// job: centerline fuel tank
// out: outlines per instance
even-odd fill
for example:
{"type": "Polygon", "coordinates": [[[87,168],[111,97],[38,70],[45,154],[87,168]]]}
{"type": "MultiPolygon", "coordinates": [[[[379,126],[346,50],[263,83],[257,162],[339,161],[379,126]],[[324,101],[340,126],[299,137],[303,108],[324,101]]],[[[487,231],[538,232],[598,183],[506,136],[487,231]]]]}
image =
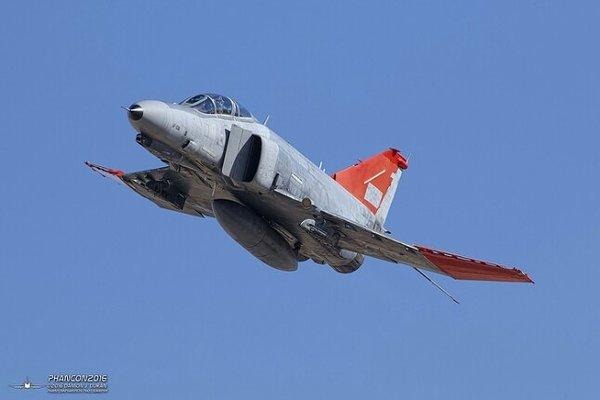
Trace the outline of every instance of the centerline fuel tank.
{"type": "Polygon", "coordinates": [[[259,215],[247,207],[241,204],[231,200],[219,199],[215,199],[212,205],[214,214],[218,222],[231,237],[257,258],[268,265],[279,270],[290,271],[296,270],[298,261],[295,253],[289,245],[287,241],[276,231],[259,215]]]}

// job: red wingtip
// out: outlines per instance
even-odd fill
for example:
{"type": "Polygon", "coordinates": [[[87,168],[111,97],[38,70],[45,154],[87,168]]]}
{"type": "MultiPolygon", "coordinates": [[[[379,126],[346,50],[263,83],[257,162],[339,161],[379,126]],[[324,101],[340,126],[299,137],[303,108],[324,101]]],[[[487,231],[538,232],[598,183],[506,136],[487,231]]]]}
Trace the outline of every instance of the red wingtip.
{"type": "Polygon", "coordinates": [[[104,174],[108,174],[112,176],[116,177],[120,179],[124,174],[125,176],[125,172],[117,169],[108,168],[103,166],[86,161],[85,160],[85,165],[104,176],[107,176],[104,174]]]}
{"type": "Polygon", "coordinates": [[[434,265],[444,273],[456,279],[463,280],[503,281],[508,282],[518,282],[535,283],[527,274],[516,268],[509,268],[493,263],[477,260],[446,252],[431,249],[421,246],[416,246],[421,253],[434,265]]]}

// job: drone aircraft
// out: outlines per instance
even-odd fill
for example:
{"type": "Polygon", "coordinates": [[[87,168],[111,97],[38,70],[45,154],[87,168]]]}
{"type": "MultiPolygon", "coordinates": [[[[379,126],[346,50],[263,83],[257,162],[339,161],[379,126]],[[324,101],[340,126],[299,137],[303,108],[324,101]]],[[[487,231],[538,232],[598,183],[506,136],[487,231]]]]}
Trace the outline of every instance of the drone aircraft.
{"type": "Polygon", "coordinates": [[[310,259],[319,264],[327,264],[337,272],[348,273],[356,271],[367,256],[410,266],[429,280],[422,270],[445,275],[461,280],[533,282],[528,276],[519,270],[417,245],[406,244],[391,237],[384,224],[394,197],[402,172],[408,168],[408,161],[398,150],[391,148],[330,175],[309,160],[232,98],[212,93],[191,96],[177,105],[154,100],[142,100],[126,108],[129,121],[137,133],[136,142],[167,165],[161,168],[129,173],[86,162],[89,167],[103,175],[112,177],[163,208],[199,217],[214,217],[226,232],[250,253],[269,266],[283,271],[295,271],[299,263],[310,259]]]}

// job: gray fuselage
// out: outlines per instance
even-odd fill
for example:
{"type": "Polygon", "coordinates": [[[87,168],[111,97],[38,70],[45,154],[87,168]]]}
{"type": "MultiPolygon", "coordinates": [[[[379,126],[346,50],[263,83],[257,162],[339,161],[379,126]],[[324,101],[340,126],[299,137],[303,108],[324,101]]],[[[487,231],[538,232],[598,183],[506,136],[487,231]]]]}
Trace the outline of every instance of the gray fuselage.
{"type": "MultiPolygon", "coordinates": [[[[280,205],[270,197],[264,195],[276,190],[300,201],[307,201],[319,209],[341,216],[362,226],[379,229],[374,214],[343,187],[287,142],[266,126],[257,122],[253,117],[243,117],[221,114],[206,114],[188,106],[144,99],[131,107],[141,112],[130,111],[129,119],[133,127],[145,138],[151,138],[152,146],[144,146],[174,169],[192,171],[212,189],[211,199],[226,199],[242,203],[272,223],[284,237],[289,234],[288,240],[292,246],[294,240],[303,244],[298,259],[311,258],[318,262],[325,262],[331,265],[341,265],[357,254],[347,254],[325,249],[299,226],[301,221],[290,220],[284,205],[280,205]],[[244,150],[248,154],[246,162],[240,170],[235,164],[244,150]],[[259,138],[260,145],[252,147],[248,145],[249,138],[259,138]],[[251,176],[247,176],[249,168],[253,168],[251,176]],[[252,157],[257,159],[252,167],[252,157]]],[[[203,214],[213,216],[212,204],[205,204],[203,214]]]]}

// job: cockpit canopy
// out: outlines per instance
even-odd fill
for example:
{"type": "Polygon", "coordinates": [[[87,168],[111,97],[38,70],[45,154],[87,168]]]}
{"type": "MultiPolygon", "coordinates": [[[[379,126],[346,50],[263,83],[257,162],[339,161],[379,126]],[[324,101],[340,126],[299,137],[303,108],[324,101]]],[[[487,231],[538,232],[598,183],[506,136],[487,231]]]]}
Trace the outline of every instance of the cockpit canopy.
{"type": "Polygon", "coordinates": [[[225,96],[212,93],[206,93],[193,96],[180,103],[182,105],[190,107],[206,114],[222,114],[245,118],[254,118],[252,114],[246,109],[235,101],[225,96]]]}

